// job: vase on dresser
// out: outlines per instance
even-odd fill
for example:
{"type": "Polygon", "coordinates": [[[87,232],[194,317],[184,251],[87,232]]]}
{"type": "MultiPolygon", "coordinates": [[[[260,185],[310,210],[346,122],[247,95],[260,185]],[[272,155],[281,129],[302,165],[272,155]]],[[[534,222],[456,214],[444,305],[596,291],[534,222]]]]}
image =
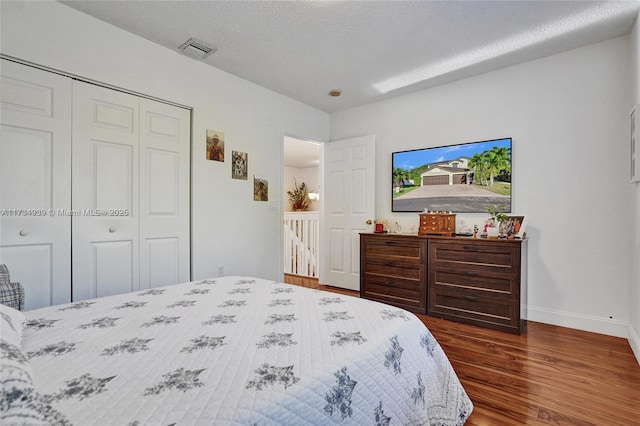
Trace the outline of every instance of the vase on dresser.
{"type": "Polygon", "coordinates": [[[487,227],[487,238],[491,239],[495,239],[499,238],[499,227],[495,226],[489,226],[491,227],[487,227]]]}

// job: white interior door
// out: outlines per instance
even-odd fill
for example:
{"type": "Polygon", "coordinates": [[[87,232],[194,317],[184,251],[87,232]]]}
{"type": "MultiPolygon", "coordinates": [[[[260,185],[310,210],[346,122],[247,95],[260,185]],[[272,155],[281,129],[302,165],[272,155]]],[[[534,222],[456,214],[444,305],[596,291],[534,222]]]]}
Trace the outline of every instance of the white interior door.
{"type": "Polygon", "coordinates": [[[80,82],[74,82],[73,97],[72,206],[77,215],[72,217],[73,283],[73,301],[134,291],[139,289],[139,195],[138,191],[139,97],[80,82]]]}
{"type": "Polygon", "coordinates": [[[324,188],[323,195],[325,202],[323,203],[322,238],[323,261],[321,262],[322,274],[319,280],[324,284],[354,290],[360,290],[359,233],[371,230],[371,225],[366,222],[375,220],[375,136],[369,135],[324,144],[323,169],[324,188]]]}
{"type": "Polygon", "coordinates": [[[8,265],[12,281],[19,281],[25,287],[25,309],[32,309],[68,302],[71,298],[70,247],[71,219],[61,211],[71,209],[71,79],[30,67],[2,60],[1,64],[0,93],[1,113],[0,136],[0,208],[3,213],[0,219],[0,262],[8,265]]]}
{"type": "Polygon", "coordinates": [[[190,281],[189,177],[190,151],[190,111],[185,109],[146,99],[140,99],[140,288],[144,289],[190,281]]]}

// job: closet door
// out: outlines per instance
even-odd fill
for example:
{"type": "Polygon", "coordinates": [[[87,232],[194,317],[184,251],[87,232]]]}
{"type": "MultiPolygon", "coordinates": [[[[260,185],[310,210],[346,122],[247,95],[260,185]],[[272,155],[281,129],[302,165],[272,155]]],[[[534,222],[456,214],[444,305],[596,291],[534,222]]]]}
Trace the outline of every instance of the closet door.
{"type": "Polygon", "coordinates": [[[69,302],[71,297],[70,254],[71,218],[66,214],[71,208],[71,79],[8,61],[1,60],[0,95],[1,110],[0,135],[0,262],[8,265],[12,281],[19,281],[25,287],[25,309],[32,309],[69,302]]]}
{"type": "Polygon", "coordinates": [[[185,282],[190,280],[189,178],[190,150],[190,111],[177,107],[146,99],[140,99],[140,285],[141,289],[185,282]]]}
{"type": "Polygon", "coordinates": [[[80,82],[73,82],[73,95],[72,206],[77,215],[72,217],[73,283],[73,301],[134,291],[139,289],[139,196],[138,189],[139,99],[131,95],[80,82]]]}

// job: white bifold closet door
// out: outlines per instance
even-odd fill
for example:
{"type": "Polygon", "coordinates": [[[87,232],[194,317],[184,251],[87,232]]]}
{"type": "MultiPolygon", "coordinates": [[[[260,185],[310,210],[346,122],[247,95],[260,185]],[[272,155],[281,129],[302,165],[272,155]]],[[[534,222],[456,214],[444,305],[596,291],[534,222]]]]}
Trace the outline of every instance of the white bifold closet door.
{"type": "Polygon", "coordinates": [[[146,99],[140,99],[140,185],[139,189],[140,211],[140,288],[144,289],[190,281],[190,111],[185,109],[146,99]]]}
{"type": "Polygon", "coordinates": [[[25,290],[25,309],[31,309],[69,302],[71,298],[71,218],[63,213],[71,208],[71,103],[72,81],[68,78],[1,59],[0,98],[0,211],[0,263],[7,264],[13,281],[20,281],[25,290]]]}
{"type": "Polygon", "coordinates": [[[81,300],[188,281],[190,276],[189,209],[189,176],[190,112],[185,109],[81,82],[73,82],[72,200],[74,215],[72,219],[72,246],[73,300],[81,300]]]}

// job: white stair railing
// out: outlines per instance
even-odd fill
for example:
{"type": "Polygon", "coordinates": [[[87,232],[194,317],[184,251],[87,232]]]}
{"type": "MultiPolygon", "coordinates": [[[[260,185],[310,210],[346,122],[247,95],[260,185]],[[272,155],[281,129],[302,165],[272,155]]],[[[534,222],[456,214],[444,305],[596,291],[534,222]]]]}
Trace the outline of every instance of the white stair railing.
{"type": "Polygon", "coordinates": [[[310,212],[284,212],[284,272],[290,274],[312,277],[318,278],[319,236],[319,215],[317,211],[310,212]]]}

